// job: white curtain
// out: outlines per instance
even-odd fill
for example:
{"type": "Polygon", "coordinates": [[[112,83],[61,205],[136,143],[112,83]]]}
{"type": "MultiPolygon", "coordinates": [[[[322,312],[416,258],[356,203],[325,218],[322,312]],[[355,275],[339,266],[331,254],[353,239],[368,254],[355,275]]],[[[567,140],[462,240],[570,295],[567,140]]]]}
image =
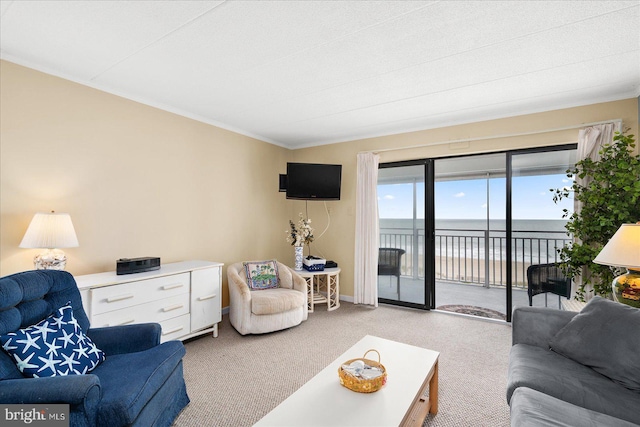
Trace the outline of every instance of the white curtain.
{"type": "MultiPolygon", "coordinates": [[[[579,131],[577,151],[577,161],[583,160],[587,158],[597,161],[600,159],[600,150],[606,144],[612,144],[615,130],[615,123],[607,123],[586,127],[579,131]]],[[[581,277],[576,277],[572,283],[571,296],[575,296],[577,290],[582,282],[581,277]]],[[[581,178],[574,176],[575,181],[582,186],[588,185],[592,181],[590,177],[581,178]]],[[[574,199],[574,212],[580,212],[582,207],[582,203],[574,199]]],[[[591,286],[588,286],[585,297],[587,300],[592,297],[591,286]]],[[[586,269],[583,267],[583,275],[586,274],[586,269]]],[[[574,243],[578,240],[574,238],[574,243]]]]}
{"type": "Polygon", "coordinates": [[[378,306],[377,271],[378,267],[379,224],[378,217],[377,184],[379,156],[373,153],[360,153],[357,157],[356,219],[355,238],[355,261],[354,284],[354,303],[378,306]]]}
{"type": "MultiPolygon", "coordinates": [[[[589,158],[595,161],[601,160],[599,152],[604,145],[612,143],[615,130],[613,123],[607,123],[584,128],[579,131],[577,151],[577,161],[589,158]]],[[[589,176],[582,179],[575,177],[576,181],[583,186],[588,185],[591,180],[589,176]]],[[[581,204],[575,200],[574,208],[577,213],[581,208],[581,204]]]]}

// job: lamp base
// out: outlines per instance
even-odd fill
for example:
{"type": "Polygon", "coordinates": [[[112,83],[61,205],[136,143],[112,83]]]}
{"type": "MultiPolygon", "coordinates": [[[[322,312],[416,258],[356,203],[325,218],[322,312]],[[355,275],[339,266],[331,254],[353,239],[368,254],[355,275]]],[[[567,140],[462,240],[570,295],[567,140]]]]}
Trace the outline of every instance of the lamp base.
{"type": "Polygon", "coordinates": [[[66,263],[67,259],[65,254],[62,250],[56,249],[48,249],[41,253],[34,258],[34,265],[35,269],[40,270],[64,270],[66,267],[66,263]]]}
{"type": "Polygon", "coordinates": [[[640,308],[640,270],[633,270],[629,269],[627,273],[619,276],[613,280],[612,285],[613,296],[615,301],[638,308],[640,308]]]}

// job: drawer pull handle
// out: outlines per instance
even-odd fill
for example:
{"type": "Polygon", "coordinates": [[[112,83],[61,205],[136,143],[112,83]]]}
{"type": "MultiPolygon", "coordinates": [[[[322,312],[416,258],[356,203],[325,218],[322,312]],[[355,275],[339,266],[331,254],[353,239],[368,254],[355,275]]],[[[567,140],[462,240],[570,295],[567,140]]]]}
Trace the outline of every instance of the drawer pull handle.
{"type": "Polygon", "coordinates": [[[185,305],[181,304],[175,304],[175,305],[167,307],[162,308],[163,313],[164,312],[167,312],[178,309],[182,308],[185,305]]]}
{"type": "Polygon", "coordinates": [[[211,295],[204,296],[197,298],[198,301],[202,301],[214,298],[218,295],[216,294],[209,294],[211,295]]]}
{"type": "Polygon", "coordinates": [[[109,297],[105,300],[109,303],[120,301],[122,300],[134,298],[134,295],[132,294],[122,294],[124,295],[120,295],[112,297],[109,297]]]}
{"type": "Polygon", "coordinates": [[[176,283],[178,284],[172,284],[163,286],[162,289],[163,290],[169,290],[183,287],[184,285],[180,283],[176,283]]]}
{"type": "Polygon", "coordinates": [[[163,337],[164,335],[168,335],[179,331],[183,329],[183,327],[178,327],[167,331],[163,331],[162,333],[163,337]]]}
{"type": "Polygon", "coordinates": [[[110,324],[105,325],[109,327],[116,326],[120,326],[133,323],[135,322],[135,319],[130,319],[122,322],[111,324],[110,324]]]}

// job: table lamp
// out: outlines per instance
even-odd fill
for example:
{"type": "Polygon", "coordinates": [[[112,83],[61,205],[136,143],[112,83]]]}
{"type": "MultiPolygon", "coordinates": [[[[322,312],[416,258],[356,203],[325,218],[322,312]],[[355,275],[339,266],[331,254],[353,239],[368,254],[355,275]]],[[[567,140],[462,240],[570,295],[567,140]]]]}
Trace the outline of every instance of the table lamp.
{"type": "Polygon", "coordinates": [[[47,250],[35,256],[34,261],[35,269],[43,269],[64,270],[66,266],[66,256],[60,248],[78,247],[79,245],[76,234],[69,213],[56,213],[53,211],[50,213],[36,213],[33,218],[19,246],[22,248],[44,248],[47,250]]]}
{"type": "Polygon", "coordinates": [[[614,299],[619,302],[636,307],[640,307],[640,222],[633,224],[623,224],[603,248],[593,261],[595,263],[617,267],[623,267],[627,268],[628,272],[615,278],[612,283],[612,288],[614,299]]]}

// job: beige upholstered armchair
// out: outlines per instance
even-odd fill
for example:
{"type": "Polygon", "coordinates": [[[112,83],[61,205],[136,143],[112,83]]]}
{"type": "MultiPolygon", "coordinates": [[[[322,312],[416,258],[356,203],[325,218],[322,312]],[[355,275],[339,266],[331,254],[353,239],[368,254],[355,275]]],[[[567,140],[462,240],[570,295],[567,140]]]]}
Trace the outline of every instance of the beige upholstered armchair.
{"type": "Polygon", "coordinates": [[[260,334],[285,329],[298,325],[307,318],[308,314],[306,281],[292,269],[277,261],[277,287],[262,289],[250,289],[243,261],[229,266],[227,270],[230,304],[229,315],[232,326],[242,335],[251,334],[260,334]]]}

